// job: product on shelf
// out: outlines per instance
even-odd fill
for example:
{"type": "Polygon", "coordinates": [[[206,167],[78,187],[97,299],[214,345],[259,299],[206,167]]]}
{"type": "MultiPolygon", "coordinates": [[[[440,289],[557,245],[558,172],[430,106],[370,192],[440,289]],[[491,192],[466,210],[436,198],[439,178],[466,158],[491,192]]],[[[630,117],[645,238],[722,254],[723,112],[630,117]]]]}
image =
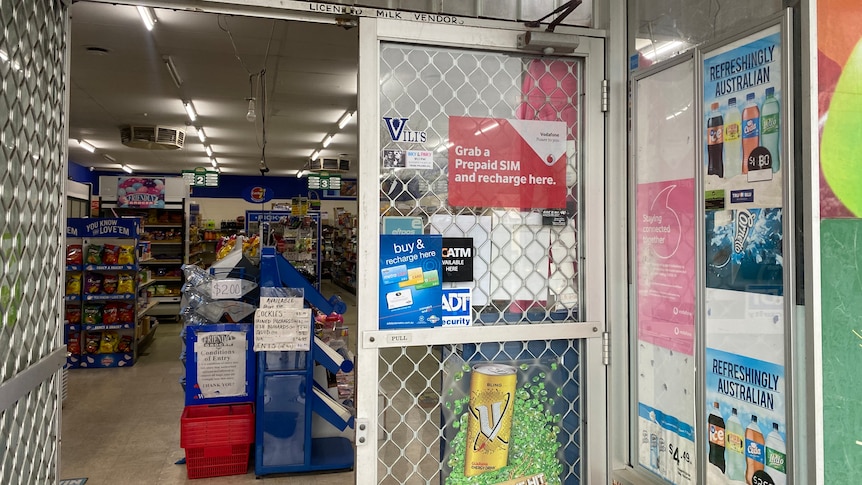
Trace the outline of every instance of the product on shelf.
{"type": "Polygon", "coordinates": [[[73,331],[69,332],[67,342],[67,351],[74,355],[81,355],[81,333],[77,331],[73,331]]]}
{"type": "MultiPolygon", "coordinates": [[[[105,274],[102,279],[102,291],[106,294],[113,294],[117,293],[119,278],[118,274],[105,274]]],[[[130,291],[125,291],[121,293],[127,293],[130,291]]]]}
{"type": "Polygon", "coordinates": [[[117,264],[122,265],[130,265],[134,264],[135,260],[135,247],[130,245],[124,245],[119,247],[118,257],[117,260],[117,264]]]}
{"type": "Polygon", "coordinates": [[[87,247],[86,256],[86,263],[89,264],[98,265],[102,264],[102,246],[93,244],[87,247]]]}
{"type": "Polygon", "coordinates": [[[96,273],[88,273],[86,277],[84,290],[86,294],[94,295],[102,293],[103,275],[96,273]]]}
{"type": "Polygon", "coordinates": [[[65,309],[65,317],[66,323],[71,324],[81,324],[82,311],[80,306],[70,306],[65,309]]]}
{"type": "Polygon", "coordinates": [[[82,286],[82,277],[81,273],[69,273],[66,278],[66,295],[80,295],[82,286]]]}
{"type": "Polygon", "coordinates": [[[83,246],[80,244],[71,244],[67,246],[66,257],[66,265],[83,265],[83,246]]]}

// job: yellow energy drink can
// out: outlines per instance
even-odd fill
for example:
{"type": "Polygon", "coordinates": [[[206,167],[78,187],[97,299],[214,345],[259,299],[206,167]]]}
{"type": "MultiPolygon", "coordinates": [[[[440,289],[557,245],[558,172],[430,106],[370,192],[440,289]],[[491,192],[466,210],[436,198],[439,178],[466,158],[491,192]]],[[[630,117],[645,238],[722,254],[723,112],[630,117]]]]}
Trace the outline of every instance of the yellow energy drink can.
{"type": "Polygon", "coordinates": [[[507,466],[517,380],[516,367],[502,364],[480,364],[473,367],[470,388],[469,411],[464,476],[474,476],[507,466]]]}

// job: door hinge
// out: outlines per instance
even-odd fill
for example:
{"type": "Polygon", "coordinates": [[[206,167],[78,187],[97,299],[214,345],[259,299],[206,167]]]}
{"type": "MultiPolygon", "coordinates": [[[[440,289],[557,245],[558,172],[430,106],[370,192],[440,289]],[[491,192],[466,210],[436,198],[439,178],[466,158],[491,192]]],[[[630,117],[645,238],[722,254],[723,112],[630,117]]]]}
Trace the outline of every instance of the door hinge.
{"type": "Polygon", "coordinates": [[[607,79],[603,79],[601,85],[601,112],[608,112],[609,108],[609,82],[607,79]]]}
{"type": "Polygon", "coordinates": [[[602,332],[602,361],[605,366],[608,366],[610,363],[610,339],[609,332],[602,332]]]}

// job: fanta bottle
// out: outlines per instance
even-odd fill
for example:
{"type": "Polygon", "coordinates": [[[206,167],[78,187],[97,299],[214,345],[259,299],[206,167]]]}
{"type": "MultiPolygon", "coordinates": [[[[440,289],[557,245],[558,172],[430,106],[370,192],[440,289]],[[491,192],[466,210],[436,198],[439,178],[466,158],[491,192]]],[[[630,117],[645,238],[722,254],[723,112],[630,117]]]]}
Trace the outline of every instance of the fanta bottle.
{"type": "Polygon", "coordinates": [[[746,103],[742,115],[742,144],[743,150],[742,173],[748,174],[748,159],[752,151],[760,145],[760,113],[759,108],[755,101],[755,93],[749,93],[746,97],[746,103]]]}

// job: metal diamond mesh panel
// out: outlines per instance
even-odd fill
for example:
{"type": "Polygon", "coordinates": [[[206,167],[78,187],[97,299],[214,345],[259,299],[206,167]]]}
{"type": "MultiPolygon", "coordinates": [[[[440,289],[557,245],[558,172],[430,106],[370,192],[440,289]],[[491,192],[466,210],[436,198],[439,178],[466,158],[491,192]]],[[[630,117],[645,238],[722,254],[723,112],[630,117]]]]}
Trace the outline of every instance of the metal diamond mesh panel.
{"type": "Polygon", "coordinates": [[[579,320],[578,299],[582,283],[578,267],[580,217],[578,211],[581,126],[580,103],[582,64],[581,60],[401,45],[382,43],[380,53],[380,116],[407,119],[398,142],[387,122],[381,123],[380,138],[383,161],[381,171],[381,213],[386,216],[409,216],[422,218],[427,232],[453,237],[472,237],[475,250],[473,262],[476,279],[472,286],[473,325],[542,323],[579,320]],[[567,130],[566,213],[562,225],[544,225],[540,207],[525,211],[502,208],[451,207],[448,200],[449,116],[552,121],[565,121],[567,130]],[[413,168],[399,161],[400,153],[416,149],[433,151],[431,168],[413,168]]]}
{"type": "MultiPolygon", "coordinates": [[[[55,350],[59,344],[59,307],[61,287],[61,260],[64,220],[60,204],[65,167],[63,162],[65,137],[63,113],[65,76],[65,10],[55,0],[0,0],[0,83],[0,212],[0,305],[2,312],[0,323],[0,383],[8,381],[55,350]]],[[[53,483],[56,479],[58,398],[55,377],[43,383],[33,382],[34,389],[18,399],[13,406],[0,412],[0,433],[5,444],[0,464],[1,483],[53,483]]]]}
{"type": "Polygon", "coordinates": [[[56,472],[58,448],[58,424],[57,373],[50,380],[46,381],[22,398],[12,407],[4,411],[0,411],[0,436],[4,437],[5,444],[0,462],[0,476],[3,484],[13,485],[24,484],[43,484],[56,483],[56,472]]]}
{"type": "Polygon", "coordinates": [[[441,346],[418,346],[381,350],[379,364],[381,379],[380,391],[385,399],[378,418],[384,431],[378,446],[378,476],[380,484],[471,483],[498,483],[499,478],[485,477],[492,481],[464,480],[464,422],[473,366],[480,363],[493,362],[516,366],[518,376],[517,387],[519,396],[524,397],[524,403],[515,404],[515,421],[523,424],[513,426],[508,468],[502,474],[513,473],[513,469],[527,468],[542,455],[547,461],[543,470],[555,470],[546,479],[549,484],[580,484],[582,414],[579,382],[581,382],[580,345],[578,341],[553,340],[441,346]],[[518,405],[525,406],[533,398],[546,418],[546,432],[542,434],[541,423],[531,423],[518,405]]]}
{"type": "Polygon", "coordinates": [[[3,311],[0,326],[0,383],[7,380],[50,353],[57,347],[59,327],[60,259],[64,222],[60,207],[64,166],[63,155],[64,129],[63,125],[65,28],[64,15],[54,1],[18,1],[0,0],[0,21],[3,31],[0,41],[0,80],[3,86],[0,102],[0,212],[0,305],[3,311]]]}

